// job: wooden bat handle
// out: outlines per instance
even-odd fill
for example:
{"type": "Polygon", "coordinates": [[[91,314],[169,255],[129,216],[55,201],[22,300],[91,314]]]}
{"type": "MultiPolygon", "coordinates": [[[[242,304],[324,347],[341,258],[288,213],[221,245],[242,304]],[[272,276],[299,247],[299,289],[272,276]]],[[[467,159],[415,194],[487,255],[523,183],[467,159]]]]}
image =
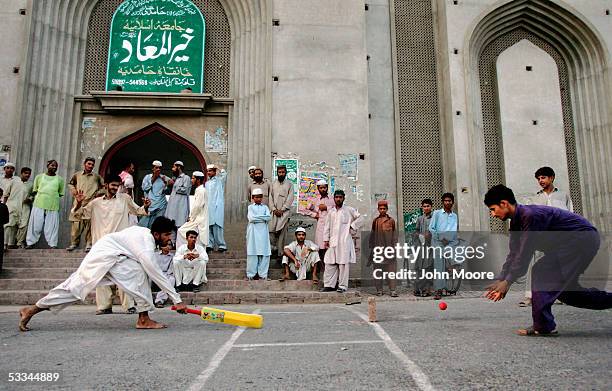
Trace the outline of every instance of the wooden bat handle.
{"type": "MultiPolygon", "coordinates": [[[[187,307],[186,312],[192,314],[201,315],[201,310],[194,309],[190,308],[188,308],[187,307]]],[[[171,309],[172,310],[176,310],[176,306],[172,306],[171,309]]]]}

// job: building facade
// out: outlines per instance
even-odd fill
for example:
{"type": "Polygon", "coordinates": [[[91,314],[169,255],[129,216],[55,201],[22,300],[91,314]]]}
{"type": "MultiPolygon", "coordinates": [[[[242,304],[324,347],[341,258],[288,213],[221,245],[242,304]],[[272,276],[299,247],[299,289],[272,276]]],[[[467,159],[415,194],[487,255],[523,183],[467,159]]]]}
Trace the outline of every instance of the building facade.
{"type": "MultiPolygon", "coordinates": [[[[323,175],[334,180],[334,188],[346,190],[348,202],[369,217],[375,214],[376,200],[387,199],[400,222],[427,197],[437,200],[446,190],[456,194],[461,230],[503,229],[490,220],[481,199],[489,186],[504,182],[524,198],[538,190],[533,174],[538,167],[550,164],[557,173],[556,184],[571,193],[576,210],[605,231],[612,229],[612,77],[612,2],[605,0],[192,0],[206,22],[202,64],[203,90],[141,91],[124,84],[120,91],[106,76],[112,63],[111,25],[123,0],[0,0],[4,48],[0,78],[3,84],[0,140],[3,157],[41,173],[48,158],[58,159],[63,177],[79,169],[85,156],[97,157],[100,173],[111,172],[129,159],[136,163],[140,180],[154,159],[162,160],[167,170],[174,160],[183,160],[189,172],[213,162],[227,168],[226,220],[241,227],[246,215],[247,166],[260,165],[270,178],[276,159],[295,161],[297,185],[303,177],[323,175]]],[[[174,26],[123,25],[138,42],[138,56],[170,55],[170,44],[148,53],[146,40],[183,32],[175,20],[174,26]]],[[[160,13],[160,5],[179,6],[188,0],[130,0],[135,4],[158,8],[143,14],[160,13]]],[[[70,197],[64,197],[63,210],[68,213],[70,197]]],[[[122,73],[136,73],[135,67],[122,73]]]]}

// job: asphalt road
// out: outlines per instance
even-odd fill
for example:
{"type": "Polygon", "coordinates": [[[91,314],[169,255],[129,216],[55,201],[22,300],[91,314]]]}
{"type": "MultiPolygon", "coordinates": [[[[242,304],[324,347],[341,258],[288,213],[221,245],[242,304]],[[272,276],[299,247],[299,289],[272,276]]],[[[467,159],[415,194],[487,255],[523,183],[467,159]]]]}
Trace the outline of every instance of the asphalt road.
{"type": "Polygon", "coordinates": [[[439,311],[436,302],[399,300],[379,302],[377,308],[379,322],[373,324],[362,320],[367,314],[367,305],[311,305],[225,306],[230,309],[246,312],[260,311],[265,320],[264,328],[259,330],[206,323],[193,315],[178,315],[166,309],[156,311],[152,317],[169,325],[166,330],[137,330],[133,328],[137,316],[120,314],[94,317],[94,306],[73,306],[58,314],[42,313],[31,322],[32,331],[24,334],[17,331],[18,307],[0,307],[0,390],[39,390],[60,389],[83,390],[183,390],[192,389],[235,390],[320,390],[325,389],[382,390],[430,389],[445,390],[501,389],[526,390],[607,390],[612,388],[610,369],[612,365],[612,319],[610,311],[589,311],[561,305],[553,307],[561,336],[549,338],[516,336],[513,330],[530,323],[530,309],[516,307],[520,295],[514,294],[502,303],[492,303],[480,298],[449,299],[447,311],[439,311]],[[8,382],[8,372],[60,372],[61,380],[54,384],[8,382]]]}

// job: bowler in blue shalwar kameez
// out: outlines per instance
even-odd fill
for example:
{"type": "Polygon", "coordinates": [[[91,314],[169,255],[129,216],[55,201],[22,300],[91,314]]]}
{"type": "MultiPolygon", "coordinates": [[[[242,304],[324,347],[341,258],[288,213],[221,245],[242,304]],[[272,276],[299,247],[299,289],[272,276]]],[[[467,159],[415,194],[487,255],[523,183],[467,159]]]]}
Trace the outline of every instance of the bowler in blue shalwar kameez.
{"type": "Polygon", "coordinates": [[[246,238],[247,240],[247,279],[252,279],[257,274],[260,279],[267,279],[271,252],[268,228],[268,223],[271,218],[269,207],[261,203],[263,197],[261,189],[253,189],[253,196],[254,202],[248,208],[248,222],[246,238]]]}
{"type": "Polygon", "coordinates": [[[525,274],[535,250],[541,251],[545,255],[537,261],[532,270],[532,310],[533,326],[518,331],[522,335],[545,335],[556,334],[556,325],[552,311],[552,305],[557,299],[568,305],[581,308],[600,310],[612,308],[612,293],[592,288],[583,288],[578,280],[588,267],[598,252],[600,245],[600,236],[596,228],[582,216],[562,209],[546,206],[517,204],[512,190],[502,185],[497,185],[489,190],[485,198],[485,204],[489,207],[492,216],[504,220],[510,219],[510,250],[497,281],[489,287],[488,298],[497,301],[504,297],[512,283],[525,274]]]}

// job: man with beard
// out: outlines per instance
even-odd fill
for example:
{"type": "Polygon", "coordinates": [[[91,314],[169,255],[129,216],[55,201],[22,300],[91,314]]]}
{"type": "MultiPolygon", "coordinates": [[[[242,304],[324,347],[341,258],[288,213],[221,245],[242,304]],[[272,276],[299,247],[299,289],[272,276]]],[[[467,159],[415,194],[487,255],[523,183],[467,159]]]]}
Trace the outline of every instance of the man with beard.
{"type": "Polygon", "coordinates": [[[269,204],[270,184],[268,180],[264,179],[264,171],[260,168],[255,168],[253,175],[253,181],[247,187],[248,194],[247,196],[249,204],[251,201],[252,193],[254,189],[261,189],[263,195],[262,204],[267,206],[269,204]]]}
{"type": "Polygon", "coordinates": [[[324,236],[325,221],[330,210],[335,206],[334,199],[328,195],[328,183],[323,179],[316,182],[316,185],[319,196],[317,201],[309,205],[308,209],[305,214],[312,217],[317,220],[314,243],[318,246],[320,259],[324,259],[325,253],[327,249],[325,245],[324,236]]]}
{"type": "Polygon", "coordinates": [[[285,240],[293,203],[294,199],[294,194],[293,185],[286,177],[287,171],[284,165],[277,166],[277,179],[273,183],[270,190],[269,206],[272,216],[269,225],[269,230],[270,242],[272,249],[272,254],[276,254],[279,259],[283,256],[285,240]]]}
{"type": "Polygon", "coordinates": [[[19,331],[29,331],[27,325],[33,316],[45,310],[60,310],[84,298],[98,285],[116,284],[136,300],[139,316],[136,325],[136,329],[161,329],[167,326],[150,319],[148,313],[153,307],[150,279],[169,295],[179,312],[184,313],[186,308],[177,292],[160,269],[155,259],[156,246],[165,247],[171,239],[173,227],[172,221],[164,217],[159,217],[153,222],[151,229],[137,226],[130,227],[122,231],[106,235],[96,242],[79,267],[68,279],[53,289],[33,306],[23,307],[20,311],[19,331]]]}
{"type": "MultiPolygon", "coordinates": [[[[83,207],[83,201],[85,194],[79,190],[75,196],[76,204],[71,213],[76,217],[90,222],[92,239],[94,244],[105,235],[120,231],[132,225],[129,218],[130,215],[147,216],[150,200],[146,199],[142,208],[135,204],[131,197],[125,193],[118,192],[122,182],[120,176],[107,176],[105,187],[106,192],[104,196],[96,198],[83,207]]],[[[111,314],[113,296],[111,286],[104,285],[96,287],[96,300],[97,308],[96,315],[111,314]]],[[[135,301],[119,289],[117,293],[121,300],[123,309],[129,313],[135,313],[135,301]]]]}
{"type": "Polygon", "coordinates": [[[183,173],[183,169],[184,165],[182,161],[176,161],[172,167],[172,172],[174,176],[174,179],[170,179],[167,184],[172,187],[171,195],[170,195],[165,213],[165,217],[175,221],[175,227],[180,227],[189,219],[189,196],[192,184],[191,179],[189,176],[183,173]]]}
{"type": "Polygon", "coordinates": [[[151,204],[149,208],[149,215],[142,218],[139,222],[139,226],[150,228],[154,220],[158,217],[164,216],[167,206],[167,202],[165,194],[169,179],[165,175],[161,174],[162,163],[156,159],[152,164],[152,173],[146,175],[143,179],[141,186],[145,196],[145,198],[150,200],[151,204]]]}

